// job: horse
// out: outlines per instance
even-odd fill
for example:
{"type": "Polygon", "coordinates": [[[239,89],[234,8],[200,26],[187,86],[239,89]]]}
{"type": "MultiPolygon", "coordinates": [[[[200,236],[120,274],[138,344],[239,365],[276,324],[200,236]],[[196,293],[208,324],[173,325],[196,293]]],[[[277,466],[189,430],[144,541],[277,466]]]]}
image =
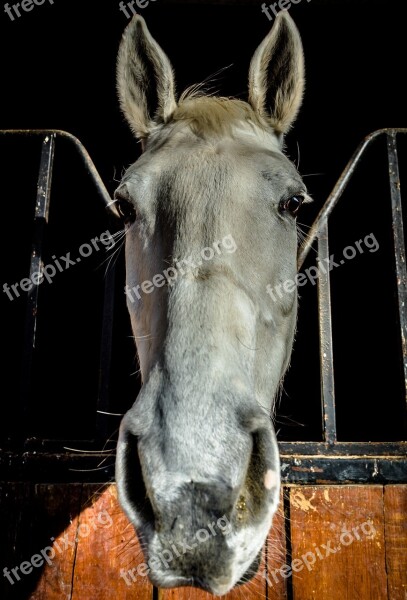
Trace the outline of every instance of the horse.
{"type": "Polygon", "coordinates": [[[122,221],[125,238],[126,287],[127,303],[142,376],[142,387],[134,404],[122,418],[117,446],[116,477],[119,503],[136,530],[146,561],[147,572],[152,583],[161,588],[193,586],[219,596],[250,579],[258,569],[261,552],[279,502],[280,472],[278,449],[272,416],[275,400],[290,359],[297,320],[297,289],[284,283],[294,281],[297,273],[297,216],[303,203],[311,200],[297,169],[284,153],[284,138],[301,107],[304,85],[304,60],[300,33],[286,10],[281,12],[250,60],[248,101],[206,94],[199,85],[188,89],[177,99],[172,66],[166,54],[151,35],[142,16],[136,15],[126,27],[120,44],[117,63],[117,87],[122,112],[143,150],[139,159],[127,169],[114,195],[112,208],[122,221]],[[284,286],[285,293],[272,297],[266,289],[284,286]]]}

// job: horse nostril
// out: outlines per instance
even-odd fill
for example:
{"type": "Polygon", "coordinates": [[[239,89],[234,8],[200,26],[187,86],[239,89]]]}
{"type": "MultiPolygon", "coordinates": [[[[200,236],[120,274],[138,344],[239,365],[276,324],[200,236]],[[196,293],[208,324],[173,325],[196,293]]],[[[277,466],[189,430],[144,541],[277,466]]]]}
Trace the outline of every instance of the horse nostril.
{"type": "Polygon", "coordinates": [[[118,451],[116,471],[119,496],[122,503],[126,506],[129,517],[137,527],[146,524],[152,524],[156,521],[152,505],[144,481],[138,447],[138,438],[129,431],[125,431],[123,435],[123,443],[118,451]]]}

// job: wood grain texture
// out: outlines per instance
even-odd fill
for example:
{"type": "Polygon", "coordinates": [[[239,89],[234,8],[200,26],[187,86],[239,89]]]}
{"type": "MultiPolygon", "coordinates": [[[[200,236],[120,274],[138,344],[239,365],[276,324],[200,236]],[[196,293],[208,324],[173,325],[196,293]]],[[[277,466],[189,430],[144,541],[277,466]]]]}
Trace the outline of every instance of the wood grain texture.
{"type": "Polygon", "coordinates": [[[35,486],[34,494],[37,504],[45,509],[44,524],[48,530],[52,522],[52,534],[49,538],[46,546],[41,546],[42,549],[49,548],[44,554],[49,558],[44,564],[39,582],[29,600],[71,600],[72,584],[76,548],[75,535],[81,505],[82,491],[82,483],[69,487],[69,495],[65,485],[41,485],[35,486]]]}
{"type": "MultiPolygon", "coordinates": [[[[273,520],[273,524],[268,536],[267,543],[267,559],[265,569],[263,575],[266,581],[266,596],[268,600],[287,600],[287,584],[286,580],[281,574],[281,569],[285,564],[287,560],[286,555],[287,551],[286,542],[285,513],[284,515],[284,497],[288,492],[286,487],[281,493],[279,508],[273,520]]],[[[258,600],[260,600],[262,596],[257,596],[258,600]]]]}
{"type": "Polygon", "coordinates": [[[68,544],[64,544],[61,539],[61,533],[75,520],[80,508],[81,484],[69,486],[69,495],[65,485],[38,485],[26,483],[9,483],[2,486],[0,498],[0,520],[2,535],[1,567],[10,570],[9,577],[3,577],[0,584],[1,590],[0,597],[5,600],[58,600],[70,597],[74,558],[74,549],[68,544]],[[61,552],[53,546],[54,538],[60,541],[61,552]]]}
{"type": "MultiPolygon", "coordinates": [[[[407,600],[407,485],[385,486],[290,486],[285,489],[290,516],[291,543],[286,544],[286,526],[282,500],[270,531],[258,574],[251,582],[234,590],[223,598],[230,600],[361,600],[407,600]]],[[[145,561],[133,529],[118,505],[115,486],[81,485],[38,485],[26,483],[0,484],[0,523],[2,534],[0,545],[0,567],[8,569],[12,581],[3,575],[0,579],[0,600],[107,600],[113,598],[124,600],[209,600],[210,595],[193,588],[154,591],[146,576],[137,573],[137,567],[145,561]],[[30,569],[30,561],[46,549],[50,560],[30,569]]]]}
{"type": "Polygon", "coordinates": [[[382,486],[332,486],[316,487],[304,486],[291,489],[290,499],[292,552],[292,580],[294,600],[387,600],[387,587],[383,513],[384,507],[382,486]]]}
{"type": "Polygon", "coordinates": [[[407,485],[390,485],[384,487],[384,503],[385,525],[386,551],[386,563],[387,567],[389,600],[406,600],[407,596],[407,485]]]}
{"type": "Polygon", "coordinates": [[[101,490],[95,485],[86,485],[84,488],[86,501],[81,512],[76,533],[77,545],[73,586],[72,600],[83,600],[87,599],[110,600],[114,597],[123,600],[150,600],[152,596],[152,587],[146,576],[140,576],[137,572],[137,566],[144,562],[139,543],[133,528],[118,505],[115,485],[101,490]]]}

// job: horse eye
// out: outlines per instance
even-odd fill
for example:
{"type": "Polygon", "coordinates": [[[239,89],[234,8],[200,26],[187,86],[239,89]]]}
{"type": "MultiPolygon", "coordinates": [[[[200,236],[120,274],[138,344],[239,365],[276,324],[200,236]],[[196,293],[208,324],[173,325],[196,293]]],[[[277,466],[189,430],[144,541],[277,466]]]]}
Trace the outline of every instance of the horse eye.
{"type": "Polygon", "coordinates": [[[283,200],[280,204],[280,210],[289,212],[293,216],[297,216],[298,213],[304,201],[304,197],[300,195],[295,195],[286,200],[283,200]]]}
{"type": "Polygon", "coordinates": [[[126,225],[134,222],[136,218],[136,212],[132,203],[125,199],[119,197],[115,204],[118,213],[120,217],[126,225]]]}

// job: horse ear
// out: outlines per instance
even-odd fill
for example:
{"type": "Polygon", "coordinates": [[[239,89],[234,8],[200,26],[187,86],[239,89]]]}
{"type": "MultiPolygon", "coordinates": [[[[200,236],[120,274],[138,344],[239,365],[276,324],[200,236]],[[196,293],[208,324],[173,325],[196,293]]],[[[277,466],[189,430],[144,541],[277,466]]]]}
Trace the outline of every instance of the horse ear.
{"type": "Polygon", "coordinates": [[[144,19],[137,14],[128,25],[123,35],[119,50],[117,64],[117,85],[121,108],[132,130],[138,138],[145,139],[149,134],[154,124],[158,120],[166,122],[176,108],[174,76],[169,59],[148,31],[144,19]]]}
{"type": "Polygon", "coordinates": [[[304,60],[301,39],[297,28],[287,11],[280,11],[270,32],[257,49],[252,58],[249,75],[249,101],[254,110],[269,121],[278,134],[283,134],[288,130],[294,121],[301,105],[304,86],[304,60]]]}

